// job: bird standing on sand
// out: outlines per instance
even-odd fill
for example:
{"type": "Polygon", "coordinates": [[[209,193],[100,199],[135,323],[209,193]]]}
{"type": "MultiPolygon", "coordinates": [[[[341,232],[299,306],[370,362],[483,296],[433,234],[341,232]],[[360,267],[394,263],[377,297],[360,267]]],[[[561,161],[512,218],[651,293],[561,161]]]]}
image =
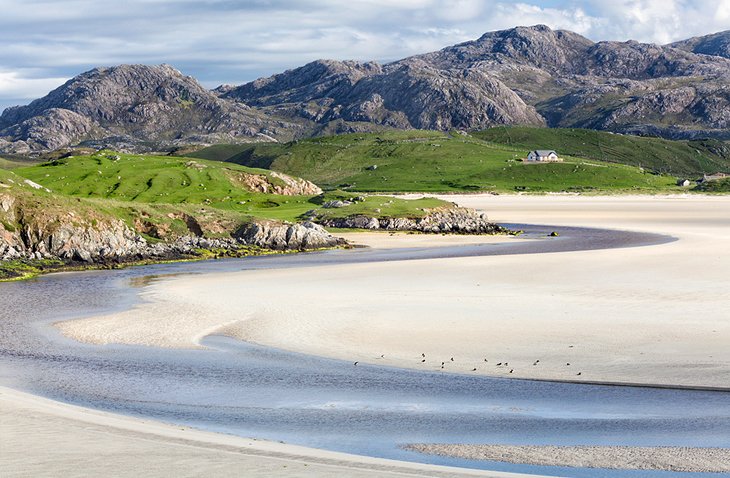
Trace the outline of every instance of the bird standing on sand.
{"type": "Polygon", "coordinates": [[[509,373],[512,374],[513,373],[513,369],[510,369],[509,373]]]}
{"type": "Polygon", "coordinates": [[[582,372],[579,372],[575,375],[579,376],[582,375],[582,372]]]}
{"type": "Polygon", "coordinates": [[[472,371],[477,371],[477,368],[473,368],[472,371]]]}

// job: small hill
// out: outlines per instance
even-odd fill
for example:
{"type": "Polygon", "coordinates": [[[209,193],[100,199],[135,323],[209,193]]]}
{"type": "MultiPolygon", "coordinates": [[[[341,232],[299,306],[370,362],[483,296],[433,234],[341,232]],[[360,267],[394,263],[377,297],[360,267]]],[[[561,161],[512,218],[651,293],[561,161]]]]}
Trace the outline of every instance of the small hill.
{"type": "Polygon", "coordinates": [[[528,152],[527,148],[496,144],[467,134],[420,131],[391,132],[373,134],[351,134],[298,141],[286,144],[267,144],[228,146],[218,145],[193,153],[195,157],[216,159],[248,166],[272,169],[308,179],[326,188],[342,188],[352,191],[415,192],[522,191],[544,192],[551,191],[658,191],[673,187],[674,178],[652,174],[637,167],[572,156],[567,156],[565,162],[552,164],[527,164],[520,161],[528,152]]]}

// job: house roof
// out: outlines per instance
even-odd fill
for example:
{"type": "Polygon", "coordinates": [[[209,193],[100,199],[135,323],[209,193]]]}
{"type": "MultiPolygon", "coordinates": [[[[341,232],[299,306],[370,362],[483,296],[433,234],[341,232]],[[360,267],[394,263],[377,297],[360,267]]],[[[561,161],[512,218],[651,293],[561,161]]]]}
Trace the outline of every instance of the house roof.
{"type": "Polygon", "coordinates": [[[557,153],[553,150],[536,150],[532,151],[534,152],[539,156],[543,157],[544,156],[548,156],[553,153],[557,155],[557,153]]]}

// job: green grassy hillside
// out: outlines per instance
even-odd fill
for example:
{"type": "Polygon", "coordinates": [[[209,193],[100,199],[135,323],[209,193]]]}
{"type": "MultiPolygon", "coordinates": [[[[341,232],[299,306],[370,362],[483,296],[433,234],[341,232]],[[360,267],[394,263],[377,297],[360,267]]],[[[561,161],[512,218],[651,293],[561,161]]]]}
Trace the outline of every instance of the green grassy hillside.
{"type": "Polygon", "coordinates": [[[485,141],[477,137],[427,131],[400,131],[371,134],[353,134],[310,139],[285,144],[221,145],[203,149],[191,156],[214,159],[255,167],[268,168],[308,179],[326,188],[344,188],[352,191],[417,192],[520,191],[544,192],[549,191],[633,191],[654,192],[674,189],[675,178],[651,174],[637,167],[566,155],[564,163],[544,164],[526,164],[519,160],[527,155],[528,148],[507,146],[485,141]]]}
{"type": "Polygon", "coordinates": [[[717,171],[730,170],[730,145],[718,140],[674,141],[662,139],[624,135],[592,130],[575,129],[516,127],[498,127],[474,133],[474,136],[494,144],[520,148],[525,150],[540,149],[554,149],[561,154],[642,167],[651,171],[693,177],[717,171]]]}
{"type": "MultiPolygon", "coordinates": [[[[229,214],[228,219],[248,217],[296,221],[307,211],[320,208],[323,203],[335,199],[342,199],[342,193],[335,192],[320,196],[267,194],[250,191],[250,178],[265,178],[271,185],[283,184],[281,179],[271,176],[271,171],[251,168],[229,163],[166,156],[128,155],[102,151],[94,155],[62,158],[35,166],[14,169],[14,173],[46,187],[55,194],[90,200],[130,222],[132,218],[147,215],[163,220],[165,216],[175,216],[182,212],[198,216],[211,210],[229,214]]],[[[422,203],[410,201],[369,197],[365,201],[335,210],[342,216],[364,212],[383,217],[419,216],[422,208],[444,206],[445,202],[433,199],[422,203]]]]}

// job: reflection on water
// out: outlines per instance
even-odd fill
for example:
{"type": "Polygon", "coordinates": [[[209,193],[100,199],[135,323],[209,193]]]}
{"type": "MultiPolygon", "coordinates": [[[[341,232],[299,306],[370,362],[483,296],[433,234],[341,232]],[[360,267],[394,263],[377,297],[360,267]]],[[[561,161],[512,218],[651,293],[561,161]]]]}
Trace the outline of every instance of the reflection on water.
{"type": "Polygon", "coordinates": [[[559,239],[534,243],[386,251],[359,250],[148,266],[123,270],[50,275],[30,282],[0,284],[0,383],[53,398],[105,410],[196,426],[206,429],[361,454],[434,463],[569,476],[702,476],[690,474],[587,470],[477,462],[420,455],[400,449],[397,444],[412,442],[462,442],[512,444],[562,444],[712,446],[730,447],[730,393],[597,386],[489,378],[359,365],[256,346],[221,337],[208,337],[203,342],[209,349],[181,351],[127,346],[95,346],[79,344],[59,336],[48,324],[52,320],[100,313],[132,306],[141,287],[172,274],[281,267],[312,267],[320,264],[413,259],[428,257],[529,252],[585,247],[638,245],[669,239],[663,237],[561,228],[559,239]]]}

